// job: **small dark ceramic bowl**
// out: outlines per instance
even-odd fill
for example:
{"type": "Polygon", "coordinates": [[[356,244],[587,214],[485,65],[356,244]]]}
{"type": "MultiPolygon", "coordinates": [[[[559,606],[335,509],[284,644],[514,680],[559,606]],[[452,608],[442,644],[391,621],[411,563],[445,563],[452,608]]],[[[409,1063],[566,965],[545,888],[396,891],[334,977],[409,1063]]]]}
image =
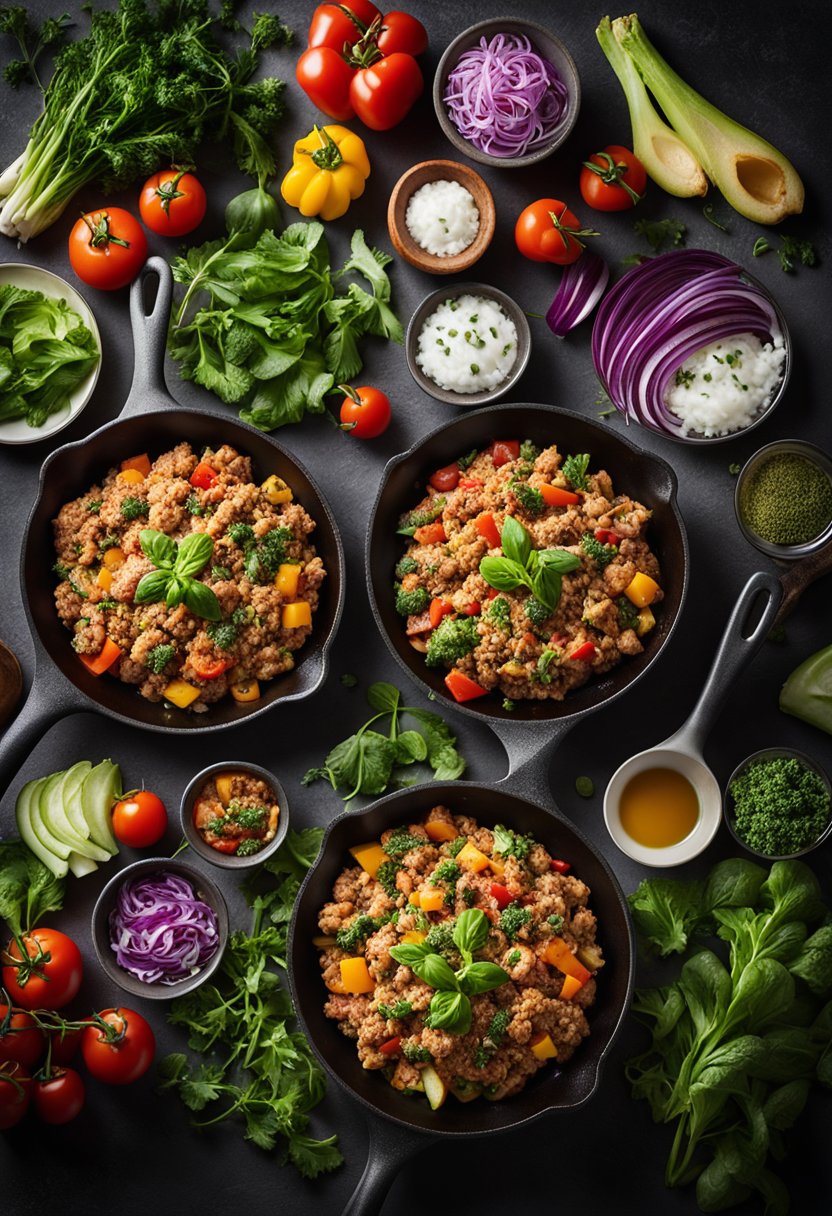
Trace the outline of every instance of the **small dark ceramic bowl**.
{"type": "Polygon", "coordinates": [[[288,803],[284,790],[274,775],[264,768],[250,762],[228,761],[213,764],[204,769],[193,778],[184,792],[181,805],[181,825],[184,836],[195,853],[212,864],[228,870],[244,870],[254,868],[276,851],[285,838],[288,829],[289,815],[288,803]],[[279,807],[279,814],[275,837],[257,853],[243,857],[219,852],[206,842],[193,823],[193,811],[198,794],[209,779],[222,772],[246,772],[267,783],[274,793],[279,807]]]}
{"type": "Polygon", "coordinates": [[[517,383],[527,366],[531,349],[531,334],[527,318],[522,310],[513,299],[498,289],[482,283],[464,282],[444,287],[430,294],[419,304],[408,325],[405,340],[405,351],[409,371],[420,388],[429,395],[445,403],[460,406],[484,406],[503,396],[517,383]],[[477,392],[458,392],[441,387],[423,372],[416,362],[419,335],[427,318],[445,301],[458,298],[466,294],[482,297],[495,302],[514,323],[517,333],[517,346],[514,364],[505,379],[494,387],[477,392]]]}
{"type": "Polygon", "coordinates": [[[153,1000],[169,1000],[194,990],[212,975],[221,961],[229,937],[229,922],[226,904],[221,892],[214,882],[195,867],[178,859],[162,858],[148,858],[133,863],[120,870],[104,887],[95,904],[92,916],[91,933],[96,956],[101,967],[110,980],[130,995],[153,1000]],[[144,982],[121,967],[110,944],[110,916],[115,906],[118,894],[124,882],[131,879],[152,874],[172,874],[186,879],[192,886],[197,896],[210,906],[216,916],[219,945],[211,959],[196,973],[172,984],[144,982]]]}
{"type": "Polygon", "coordinates": [[[734,838],[745,850],[766,861],[787,860],[803,856],[812,851],[832,835],[832,788],[825,772],[811,757],[800,751],[784,747],[776,747],[757,751],[748,756],[734,771],[726,784],[723,801],[723,814],[726,825],[734,838]],[[740,776],[753,762],[778,758],[795,759],[820,777],[830,799],[826,825],[817,838],[796,853],[783,855],[762,853],[752,848],[737,831],[733,797],[730,793],[730,788],[736,778],[740,776]]]}
{"type": "Polygon", "coordinates": [[[792,454],[804,457],[820,468],[832,483],[832,460],[824,451],[812,444],[801,440],[780,440],[763,446],[749,458],[740,471],[735,488],[734,506],[738,524],[746,540],[769,557],[786,561],[796,560],[817,552],[832,540],[832,519],[817,536],[801,543],[789,544],[773,543],[759,536],[746,520],[744,502],[748,489],[749,479],[772,458],[782,454],[792,454]]]}
{"type": "Polygon", "coordinates": [[[433,91],[434,108],[442,131],[456,149],[478,163],[499,168],[519,168],[537,163],[549,156],[566,140],[576,122],[580,108],[581,90],[576,64],[565,45],[545,27],[530,21],[507,17],[479,22],[465,30],[452,41],[441,58],[434,78],[433,91]],[[448,77],[463,53],[477,46],[483,36],[488,40],[501,33],[523,36],[529,39],[534,50],[555,67],[567,90],[567,106],[565,114],[544,145],[524,155],[502,157],[483,152],[462,136],[450,118],[444,100],[448,77]]]}

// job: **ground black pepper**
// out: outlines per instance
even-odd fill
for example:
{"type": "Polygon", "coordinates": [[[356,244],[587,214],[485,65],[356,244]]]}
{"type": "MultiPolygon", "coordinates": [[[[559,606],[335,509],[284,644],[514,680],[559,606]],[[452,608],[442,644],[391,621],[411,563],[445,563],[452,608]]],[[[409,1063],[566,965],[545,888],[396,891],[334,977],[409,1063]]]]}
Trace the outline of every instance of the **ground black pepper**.
{"type": "Polygon", "coordinates": [[[824,470],[808,457],[792,452],[781,452],[773,455],[750,474],[742,492],[741,509],[745,524],[762,539],[773,544],[789,545],[805,543],[820,535],[832,519],[832,483],[824,470]]]}

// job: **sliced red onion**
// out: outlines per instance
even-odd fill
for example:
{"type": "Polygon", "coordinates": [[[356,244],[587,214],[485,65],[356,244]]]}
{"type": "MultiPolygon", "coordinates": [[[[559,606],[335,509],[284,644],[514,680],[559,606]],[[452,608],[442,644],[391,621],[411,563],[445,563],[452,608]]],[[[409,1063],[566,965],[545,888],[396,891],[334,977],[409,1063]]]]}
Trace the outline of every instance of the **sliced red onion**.
{"type": "Polygon", "coordinates": [[[143,982],[173,984],[200,971],[218,950],[219,940],[216,915],[209,905],[197,897],[191,884],[183,877],[170,873],[139,876],[125,881],[120,888],[110,919],[110,943],[120,966],[143,982]]]}
{"type": "Polygon", "coordinates": [[[464,52],[447,77],[444,99],[450,119],[462,136],[481,151],[496,157],[520,157],[546,144],[566,114],[568,106],[568,91],[555,66],[536,52],[529,39],[523,36],[500,33],[488,40],[483,35],[478,46],[464,52]]]}
{"type": "Polygon", "coordinates": [[[546,315],[547,325],[557,337],[562,338],[591,314],[601,298],[608,284],[610,273],[607,263],[599,256],[586,250],[578,260],[565,268],[558,289],[546,315]]]}
{"type": "Polygon", "coordinates": [[[754,333],[764,341],[777,339],[781,333],[773,305],[761,289],[742,278],[742,267],[717,254],[703,250],[674,250],[637,265],[610,289],[597,311],[592,336],[592,351],[596,372],[613,405],[627,417],[663,432],[682,436],[685,432],[682,422],[665,404],[665,394],[675,373],[694,352],[738,333],[754,333]]]}

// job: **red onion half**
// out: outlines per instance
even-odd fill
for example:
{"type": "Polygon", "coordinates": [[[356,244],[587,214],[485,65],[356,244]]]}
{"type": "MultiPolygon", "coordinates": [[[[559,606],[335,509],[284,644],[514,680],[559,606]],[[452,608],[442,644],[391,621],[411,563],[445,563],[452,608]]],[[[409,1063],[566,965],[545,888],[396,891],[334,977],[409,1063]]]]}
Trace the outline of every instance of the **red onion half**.
{"type": "Polygon", "coordinates": [[[115,907],[110,916],[110,943],[120,966],[145,983],[174,984],[198,972],[215,954],[219,945],[217,919],[211,907],[197,896],[190,882],[175,873],[158,873],[126,880],[119,890],[115,907]]]}
{"type": "Polygon", "coordinates": [[[546,320],[549,327],[557,337],[562,338],[591,314],[601,298],[608,284],[610,273],[607,263],[599,256],[586,250],[577,261],[565,267],[556,295],[546,314],[546,320]]]}

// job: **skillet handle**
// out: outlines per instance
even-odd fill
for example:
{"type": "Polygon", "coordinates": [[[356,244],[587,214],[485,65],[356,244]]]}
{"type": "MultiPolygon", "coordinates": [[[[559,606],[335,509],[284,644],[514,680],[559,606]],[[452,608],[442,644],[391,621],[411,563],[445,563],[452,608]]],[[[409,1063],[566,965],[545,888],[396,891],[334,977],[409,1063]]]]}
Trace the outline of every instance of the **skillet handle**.
{"type": "Polygon", "coordinates": [[[780,579],[785,594],[775,621],[775,626],[780,625],[796,606],[799,599],[809,585],[832,571],[832,541],[815,553],[794,563],[780,579]]]}
{"type": "Polygon", "coordinates": [[[549,802],[551,798],[549,775],[551,756],[557,744],[573,723],[554,720],[534,722],[524,721],[508,721],[500,719],[491,721],[489,725],[506,750],[509,766],[503,781],[511,780],[512,793],[539,802],[549,802]]]}
{"type": "Polygon", "coordinates": [[[18,771],[41,738],[54,723],[71,713],[78,712],[86,707],[79,696],[64,680],[41,681],[36,673],[31,690],[24,704],[5,732],[0,743],[0,796],[4,794],[18,771]]]}
{"type": "Polygon", "coordinates": [[[369,1137],[368,1159],[363,1173],[341,1216],[379,1216],[383,1208],[392,1182],[410,1156],[433,1142],[435,1136],[421,1137],[425,1144],[416,1146],[413,1135],[392,1124],[374,1118],[367,1121],[369,1137]]]}
{"type": "Polygon", "coordinates": [[[170,409],[171,404],[167,392],[164,374],[164,363],[169,315],[172,297],[172,275],[167,263],[162,257],[154,256],[147,260],[130,290],[130,315],[134,349],[134,371],[130,391],[120,415],[121,418],[158,409],[170,409]],[[146,295],[155,282],[155,296],[148,313],[145,304],[146,295]]]}

